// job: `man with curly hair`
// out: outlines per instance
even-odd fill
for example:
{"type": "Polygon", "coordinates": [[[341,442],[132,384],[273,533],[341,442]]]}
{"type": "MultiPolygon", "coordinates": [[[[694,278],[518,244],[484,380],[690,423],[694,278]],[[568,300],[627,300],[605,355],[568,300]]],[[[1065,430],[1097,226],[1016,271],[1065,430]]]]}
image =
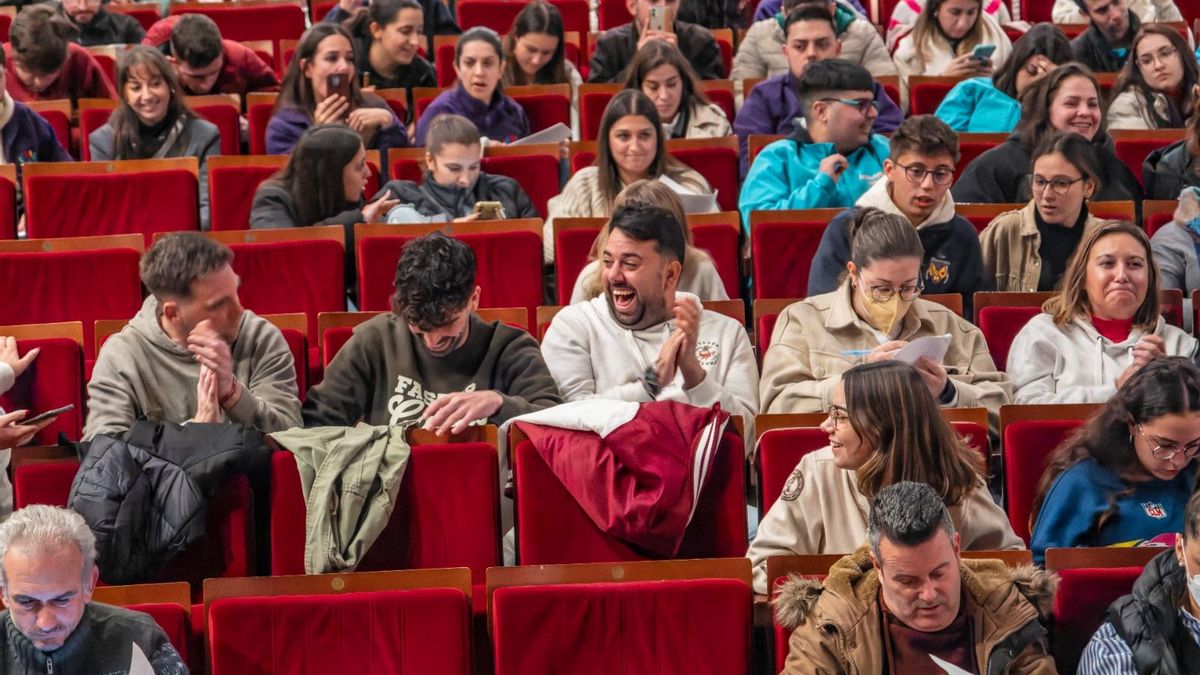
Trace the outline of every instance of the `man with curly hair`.
{"type": "Polygon", "coordinates": [[[535,341],[527,332],[498,322],[486,323],[476,315],[482,289],[475,284],[475,253],[465,243],[437,232],[409,241],[398,262],[391,311],[362,323],[326,369],[322,383],[309,391],[303,409],[305,426],[349,426],[361,421],[374,425],[397,425],[416,420],[441,435],[463,432],[469,425],[500,424],[512,417],[560,404],[559,392],[535,341]]]}

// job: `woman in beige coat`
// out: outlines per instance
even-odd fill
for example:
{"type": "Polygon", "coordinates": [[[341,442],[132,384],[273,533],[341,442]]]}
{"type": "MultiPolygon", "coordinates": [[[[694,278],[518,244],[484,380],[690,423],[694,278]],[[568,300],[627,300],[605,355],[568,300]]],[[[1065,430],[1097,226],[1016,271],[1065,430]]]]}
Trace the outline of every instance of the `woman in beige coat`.
{"type": "Polygon", "coordinates": [[[928,0],[912,31],[899,41],[893,56],[900,77],[901,89],[901,109],[906,111],[908,103],[908,80],[911,76],[936,75],[966,78],[991,75],[995,66],[1007,59],[1012,50],[1011,41],[997,22],[982,11],[982,0],[928,0]],[[973,50],[979,45],[991,45],[995,49],[986,60],[973,57],[973,50]]]}
{"type": "Polygon", "coordinates": [[[1195,104],[1197,83],[1200,78],[1196,61],[1186,41],[1171,27],[1158,24],[1141,26],[1131,42],[1132,57],[1126,61],[1114,90],[1114,96],[1107,112],[1107,129],[1152,129],[1184,127],[1195,104]]]}
{"type": "Polygon", "coordinates": [[[641,90],[654,104],[668,138],[717,138],[732,135],[732,127],[722,108],[712,103],[700,88],[699,77],[676,46],[663,40],[650,40],[638,50],[626,71],[624,87],[641,90]]]}

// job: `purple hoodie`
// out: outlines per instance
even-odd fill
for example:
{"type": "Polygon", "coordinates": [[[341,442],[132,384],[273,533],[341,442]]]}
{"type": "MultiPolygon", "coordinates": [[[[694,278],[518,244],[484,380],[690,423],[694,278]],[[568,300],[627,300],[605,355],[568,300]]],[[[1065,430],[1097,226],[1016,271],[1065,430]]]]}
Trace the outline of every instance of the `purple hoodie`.
{"type": "Polygon", "coordinates": [[[438,95],[421,115],[415,130],[415,146],[424,146],[429,123],[439,114],[456,114],[464,116],[475,124],[482,136],[504,144],[531,134],[530,123],[525,111],[516,101],[509,97],[498,87],[490,104],[485,104],[467,93],[459,82],[454,87],[438,95]]]}
{"type": "MultiPolygon", "coordinates": [[[[266,131],[266,154],[289,154],[305,130],[314,123],[306,112],[298,108],[280,107],[269,120],[266,131]]],[[[385,157],[387,149],[394,147],[408,147],[407,129],[393,113],[393,122],[388,126],[380,129],[368,149],[378,149],[385,157]]],[[[382,100],[374,101],[368,100],[363,107],[376,107],[391,110],[382,100]]]]}

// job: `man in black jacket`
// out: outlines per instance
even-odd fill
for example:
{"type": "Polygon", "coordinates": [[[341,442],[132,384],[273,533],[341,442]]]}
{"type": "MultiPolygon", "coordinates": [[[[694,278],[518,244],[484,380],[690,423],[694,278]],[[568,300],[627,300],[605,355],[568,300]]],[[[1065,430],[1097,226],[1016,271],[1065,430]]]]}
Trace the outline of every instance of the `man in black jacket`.
{"type": "Polygon", "coordinates": [[[141,24],[132,16],[106,11],[99,0],[61,0],[60,11],[81,30],[76,41],[84,47],[114,44],[136,44],[141,42],[145,35],[145,31],[141,24]]]}
{"type": "Polygon", "coordinates": [[[633,18],[631,22],[606,31],[599,37],[596,49],[590,61],[589,82],[615,82],[639,50],[648,40],[661,39],[675,45],[692,65],[701,79],[721,79],[726,75],[719,47],[709,30],[702,26],[674,19],[680,6],[679,0],[626,0],[626,5],[633,18]],[[652,30],[651,25],[651,7],[663,13],[664,30],[652,30]]]}
{"type": "Polygon", "coordinates": [[[135,648],[141,651],[156,675],[186,675],[189,671],[161,628],[146,614],[90,601],[99,575],[95,562],[96,552],[92,533],[79,514],[62,508],[45,505],[33,505],[16,512],[0,526],[0,588],[7,609],[0,614],[5,634],[0,642],[0,670],[6,673],[125,673],[130,670],[135,648]]]}
{"type": "Polygon", "coordinates": [[[1075,0],[1080,9],[1089,17],[1089,28],[1071,42],[1074,59],[1086,65],[1095,72],[1117,72],[1122,68],[1131,51],[1131,42],[1139,27],[1140,23],[1136,15],[1127,8],[1126,0],[1075,0]]]}

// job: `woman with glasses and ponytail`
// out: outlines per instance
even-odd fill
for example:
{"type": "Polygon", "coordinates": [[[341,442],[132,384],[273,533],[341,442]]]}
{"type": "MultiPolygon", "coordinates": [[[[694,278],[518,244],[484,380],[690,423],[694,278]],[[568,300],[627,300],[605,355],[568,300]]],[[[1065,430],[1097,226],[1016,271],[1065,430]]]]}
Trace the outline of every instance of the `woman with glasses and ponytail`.
{"type": "Polygon", "coordinates": [[[1134,371],[1105,403],[1103,409],[1054,452],[1041,479],[1031,513],[1031,548],[1038,563],[1047,548],[1118,545],[1148,540],[1183,529],[1185,508],[1197,477],[1196,455],[1200,452],[1200,375],[1191,358],[1159,358],[1134,371]]]}

